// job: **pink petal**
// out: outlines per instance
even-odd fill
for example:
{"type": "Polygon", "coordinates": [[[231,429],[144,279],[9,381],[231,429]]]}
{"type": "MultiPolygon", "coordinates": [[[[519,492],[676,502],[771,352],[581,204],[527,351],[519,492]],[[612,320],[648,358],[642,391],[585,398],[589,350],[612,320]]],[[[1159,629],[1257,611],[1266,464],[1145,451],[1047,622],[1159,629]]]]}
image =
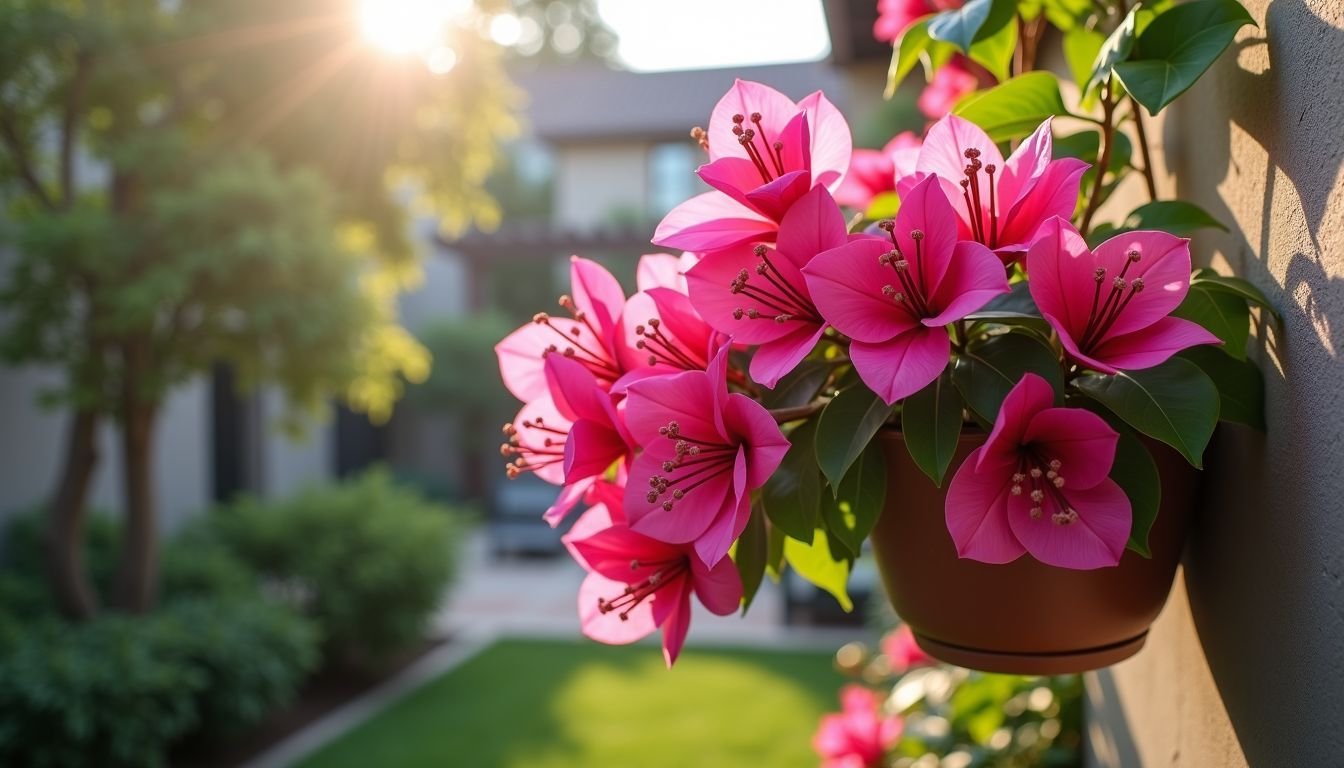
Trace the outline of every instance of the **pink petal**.
{"type": "Polygon", "coordinates": [[[1077,203],[1082,176],[1090,166],[1077,158],[1062,158],[1049,163],[1042,176],[1036,179],[1021,199],[1003,215],[1004,208],[1000,202],[1000,230],[996,250],[1023,250],[1029,245],[1044,222],[1056,215],[1066,220],[1071,217],[1077,203]]]}
{"type": "Polygon", "coordinates": [[[671,458],[671,453],[657,455],[647,450],[635,459],[631,472],[631,482],[626,491],[625,510],[633,530],[660,541],[678,544],[689,543],[701,537],[718,518],[725,507],[731,508],[735,503],[732,487],[734,467],[727,463],[696,477],[702,483],[688,492],[668,510],[663,508],[663,502],[671,498],[670,493],[650,503],[645,496],[649,492],[648,479],[655,475],[668,475],[662,469],[662,462],[671,458]]]}
{"type": "Polygon", "coordinates": [[[633,560],[652,561],[673,560],[684,556],[679,548],[647,537],[620,525],[614,525],[572,541],[572,547],[591,571],[612,579],[629,582],[641,580],[646,577],[630,567],[633,560]]]}
{"type": "MultiPolygon", "coordinates": [[[[770,319],[737,318],[734,313],[738,309],[756,308],[756,302],[745,296],[731,292],[730,286],[744,268],[752,275],[760,262],[750,246],[740,246],[713,252],[707,255],[687,273],[690,301],[697,312],[713,327],[732,336],[735,342],[752,345],[765,343],[790,334],[793,329],[792,323],[777,323],[770,319]]],[[[788,259],[779,258],[777,266],[787,277],[797,269],[788,259]]]]}
{"type": "Polygon", "coordinates": [[[593,478],[585,478],[575,483],[565,485],[555,501],[543,514],[543,519],[554,528],[562,521],[579,501],[583,500],[595,482],[593,478]]]}
{"type": "MultiPolygon", "coordinates": [[[[811,188],[814,184],[811,169],[811,149],[812,143],[809,117],[806,112],[800,111],[778,132],[766,130],[765,136],[758,138],[757,146],[773,148],[774,144],[779,143],[781,147],[778,153],[780,165],[785,173],[801,172],[807,179],[804,189],[811,188]]],[[[773,160],[766,156],[765,162],[772,173],[779,172],[773,160]]]]}
{"type": "MultiPolygon", "coordinates": [[[[778,252],[784,255],[797,269],[802,269],[816,254],[844,245],[847,241],[847,224],[842,212],[834,200],[824,187],[815,187],[796,201],[781,220],[777,242],[778,252]]],[[[801,275],[798,284],[802,286],[801,275]]]]}
{"type": "Polygon", "coordinates": [[[790,446],[789,442],[768,410],[758,402],[742,394],[734,393],[729,395],[724,411],[725,423],[729,432],[746,447],[748,465],[747,486],[751,490],[762,486],[776,470],[790,446]]]}
{"type": "Polygon", "coordinates": [[[942,280],[953,257],[958,238],[958,221],[957,216],[938,179],[928,176],[902,197],[900,208],[894,221],[894,233],[902,253],[911,266],[911,273],[925,296],[933,294],[942,280]],[[911,234],[915,229],[923,233],[922,239],[917,245],[911,234]]]}
{"type": "Polygon", "coordinates": [[[839,331],[855,340],[872,343],[888,340],[914,327],[918,322],[882,292],[883,286],[898,283],[895,271],[879,262],[879,257],[892,249],[889,242],[873,237],[863,237],[818,255],[803,269],[809,292],[822,317],[839,331]]]}
{"type": "Polygon", "coordinates": [[[1007,504],[1010,497],[1011,477],[1016,465],[1010,460],[989,463],[977,472],[977,465],[985,465],[983,445],[971,453],[956,472],[949,486],[945,507],[946,524],[960,557],[996,564],[1011,562],[1023,554],[1025,549],[1010,529],[1007,516],[1007,504]]]}
{"type": "Polygon", "coordinates": [[[750,375],[753,380],[771,389],[777,385],[778,381],[792,371],[816,346],[827,326],[797,321],[782,324],[789,329],[789,333],[777,339],[762,344],[753,355],[750,364],[750,375]]]}
{"type": "Polygon", "coordinates": [[[1145,284],[1144,289],[1133,297],[1107,332],[1106,337],[1123,335],[1147,326],[1168,315],[1184,300],[1189,288],[1191,268],[1189,240],[1158,231],[1133,231],[1113,237],[1097,246],[1096,255],[1100,265],[1106,267],[1108,281],[1118,274],[1127,258],[1126,253],[1132,249],[1140,252],[1140,260],[1132,264],[1125,276],[1132,286],[1133,279],[1143,277],[1145,284]]]}
{"type": "Polygon", "coordinates": [[[692,581],[695,595],[703,605],[716,615],[728,615],[734,613],[740,606],[743,590],[741,580],[736,565],[730,560],[722,560],[712,567],[707,566],[693,557],[690,561],[692,572],[692,581]]]}
{"type": "Polygon", "coordinates": [[[1025,444],[1025,436],[1033,417],[1042,410],[1053,407],[1055,396],[1053,388],[1041,377],[1033,373],[1026,373],[1005,397],[986,443],[986,450],[978,461],[983,465],[978,471],[985,471],[990,463],[999,461],[1010,455],[1015,462],[1021,446],[1025,444]]]}
{"type": "Polygon", "coordinates": [[[664,253],[642,255],[637,265],[636,278],[637,290],[642,292],[657,287],[666,287],[685,292],[685,285],[681,273],[683,269],[683,259],[673,255],[664,253]]]}
{"type": "MultiPolygon", "coordinates": [[[[933,125],[926,134],[915,171],[940,176],[952,185],[953,197],[958,211],[965,210],[965,204],[956,183],[965,177],[964,172],[968,161],[964,154],[967,148],[978,149],[981,153],[979,158],[982,164],[1003,168],[1004,164],[1002,156],[998,148],[977,125],[955,115],[948,114],[933,125]]],[[[982,206],[987,206],[988,200],[982,199],[982,206]]]]}
{"type": "Polygon", "coordinates": [[[547,394],[548,388],[543,369],[543,353],[550,345],[559,343],[561,339],[552,329],[544,325],[530,322],[511,333],[495,346],[503,382],[510,393],[520,400],[526,402],[547,394]]]}
{"type": "Polygon", "coordinates": [[[595,378],[585,365],[562,354],[547,354],[543,363],[549,390],[557,407],[570,420],[586,419],[605,421],[611,421],[614,414],[611,408],[610,395],[599,387],[595,378]]]}
{"type": "Polygon", "coordinates": [[[851,341],[850,355],[856,370],[866,385],[889,405],[922,389],[939,376],[948,363],[950,351],[950,340],[946,331],[941,328],[929,328],[918,326],[892,339],[878,344],[851,341]]]}
{"type": "Polygon", "coordinates": [[[625,302],[624,292],[616,278],[597,262],[575,256],[571,256],[571,287],[572,297],[578,310],[585,313],[596,322],[604,338],[610,338],[614,331],[625,302]]]}
{"type": "Polygon", "coordinates": [[[727,382],[729,366],[728,355],[730,348],[728,344],[724,344],[717,349],[711,358],[704,374],[710,384],[711,400],[711,415],[716,432],[721,441],[727,443],[733,442],[731,435],[727,432],[724,421],[724,410],[727,406],[729,395],[727,387],[727,382]]]}
{"type": "Polygon", "coordinates": [[[666,664],[670,669],[677,659],[686,639],[692,614],[691,610],[689,589],[682,587],[675,596],[669,593],[668,598],[675,598],[677,602],[663,625],[663,651],[666,664]]]}
{"type": "Polygon", "coordinates": [[[587,637],[606,644],[619,645],[635,642],[653,633],[657,628],[652,612],[653,600],[646,600],[630,610],[626,620],[622,620],[616,611],[602,613],[599,609],[599,599],[613,599],[621,595],[626,586],[625,582],[612,580],[591,572],[579,587],[578,606],[582,632],[587,637]]]}
{"type": "MultiPolygon", "coordinates": [[[[1031,296],[1043,315],[1053,318],[1052,324],[1061,335],[1080,340],[1086,329],[1098,288],[1094,275],[1097,264],[1080,233],[1063,218],[1052,218],[1043,224],[1028,250],[1026,261],[1031,296]]],[[[1109,286],[1103,285],[1099,307],[1109,286]]]]}
{"type": "Polygon", "coordinates": [[[584,511],[565,534],[561,536],[561,541],[574,559],[586,570],[590,571],[595,570],[580,550],[574,546],[575,542],[589,537],[614,525],[610,509],[604,504],[597,504],[584,511]]]}
{"type": "Polygon", "coordinates": [[[683,434],[703,439],[719,433],[712,415],[713,388],[705,372],[688,371],[682,373],[655,377],[632,383],[627,390],[627,404],[624,412],[627,427],[636,441],[646,448],[652,443],[671,445],[669,441],[657,433],[659,429],[674,420],[678,421],[683,434]]]}
{"type": "Polygon", "coordinates": [[[1070,359],[1080,363],[1087,368],[1106,373],[1114,374],[1118,371],[1107,363],[1101,361],[1092,356],[1081,351],[1077,343],[1069,332],[1065,330],[1065,326],[1061,320],[1049,312],[1041,311],[1042,316],[1058,333],[1061,344],[1070,359]]]}
{"type": "Polygon", "coordinates": [[[981,244],[971,241],[956,242],[950,265],[934,292],[932,300],[933,306],[941,309],[936,316],[923,320],[925,326],[935,327],[944,326],[980,309],[994,297],[1010,291],[1005,272],[997,256],[981,244]]]}
{"type": "Polygon", "coordinates": [[[580,420],[573,425],[565,445],[564,473],[566,482],[572,483],[584,478],[601,477],[611,465],[625,456],[628,448],[624,440],[610,425],[590,420],[580,420]]]}
{"type": "Polygon", "coordinates": [[[1052,116],[1045,119],[1031,135],[1018,146],[1003,163],[997,176],[997,205],[1000,212],[1009,211],[1045,172],[1053,157],[1052,116]]]}
{"type": "Polygon", "coordinates": [[[726,156],[747,158],[746,153],[732,132],[734,115],[742,115],[745,119],[743,128],[752,128],[750,117],[753,112],[759,112],[762,116],[762,124],[770,135],[778,133],[800,110],[794,102],[782,93],[764,84],[739,79],[719,101],[712,111],[708,130],[709,154],[711,161],[726,156]]]}
{"type": "Polygon", "coordinates": [[[680,204],[665,216],[656,229],[652,242],[661,246],[703,252],[725,248],[750,241],[773,241],[777,224],[720,192],[710,191],[696,196],[680,204]]]}
{"type": "Polygon", "coordinates": [[[886,152],[869,149],[856,149],[852,153],[851,162],[842,182],[836,189],[834,198],[837,203],[862,210],[867,208],[878,194],[888,191],[895,191],[895,171],[892,159],[886,152]]]}
{"type": "Polygon", "coordinates": [[[1199,324],[1182,318],[1167,316],[1146,327],[1120,336],[1110,334],[1091,352],[1093,357],[1119,370],[1139,370],[1159,365],[1178,352],[1193,346],[1205,344],[1222,344],[1221,340],[1199,324]]]}
{"type": "Polygon", "coordinates": [[[750,514],[750,497],[743,496],[725,505],[708,529],[694,542],[695,558],[706,564],[718,564],[727,560],[727,554],[733,543],[745,527],[750,514]]]}
{"type": "Polygon", "coordinates": [[[1032,417],[1023,439],[1047,457],[1061,461],[1059,473],[1065,480],[1065,492],[1094,487],[1109,475],[1113,465],[1119,434],[1095,413],[1078,408],[1063,408],[1049,407],[1038,412],[1032,417]]]}
{"type": "Polygon", "coordinates": [[[821,92],[817,91],[801,100],[798,105],[806,112],[811,136],[810,164],[814,184],[828,187],[832,189],[837,188],[849,164],[853,147],[851,131],[843,115],[821,92]]]}
{"type": "Polygon", "coordinates": [[[811,182],[806,172],[801,170],[789,172],[746,193],[745,197],[748,205],[758,212],[770,219],[778,221],[787,213],[791,206],[809,190],[811,182]]]}
{"type": "Polygon", "coordinates": [[[706,354],[714,331],[704,320],[695,309],[686,293],[669,288],[654,288],[649,290],[648,294],[656,305],[658,315],[663,326],[663,334],[670,333],[687,355],[700,363],[707,362],[706,354]]]}
{"type": "Polygon", "coordinates": [[[1033,504],[1027,495],[1009,496],[1008,518],[1013,532],[1032,556],[1044,563],[1060,567],[1084,570],[1117,565],[1123,553],[1129,536],[1132,520],[1131,503],[1122,489],[1110,479],[1106,479],[1092,489],[1065,489],[1064,494],[1078,515],[1078,520],[1070,525],[1057,525],[1051,517],[1056,508],[1049,496],[1040,518],[1033,519],[1028,512],[1033,504]]]}
{"type": "MultiPolygon", "coordinates": [[[[767,183],[762,177],[757,167],[752,161],[739,157],[723,157],[697,169],[696,174],[708,185],[724,193],[743,206],[759,210],[747,197],[747,193],[767,183]]],[[[777,218],[769,214],[764,214],[769,218],[777,218]]]]}
{"type": "MultiPolygon", "coordinates": [[[[520,448],[538,451],[553,451],[563,447],[567,440],[566,433],[572,429],[572,422],[563,415],[549,396],[543,395],[522,406],[513,422],[513,429],[520,448]],[[535,424],[539,419],[546,428],[528,427],[528,423],[535,424]],[[554,441],[550,447],[544,443],[547,439],[554,441]]],[[[565,475],[563,461],[558,462],[536,468],[533,473],[542,480],[557,485],[563,484],[565,475]]]]}

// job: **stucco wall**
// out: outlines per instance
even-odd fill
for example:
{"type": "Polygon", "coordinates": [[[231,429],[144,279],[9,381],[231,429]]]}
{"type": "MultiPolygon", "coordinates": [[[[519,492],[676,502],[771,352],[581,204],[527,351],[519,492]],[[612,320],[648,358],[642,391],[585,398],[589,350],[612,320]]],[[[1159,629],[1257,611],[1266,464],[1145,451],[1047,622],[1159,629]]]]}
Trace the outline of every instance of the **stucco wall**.
{"type": "Polygon", "coordinates": [[[1344,4],[1336,0],[1250,0],[1247,4],[1261,29],[1246,29],[1219,65],[1180,101],[1165,129],[1165,164],[1177,173],[1179,195],[1197,202],[1231,227],[1231,233],[1196,237],[1196,257],[1248,278],[1264,289],[1284,314],[1283,328],[1260,330],[1258,356],[1266,373],[1268,434],[1222,430],[1208,454],[1208,491],[1185,558],[1184,577],[1140,656],[1088,679],[1093,764],[1109,766],[1344,766],[1344,170],[1344,4]]]}

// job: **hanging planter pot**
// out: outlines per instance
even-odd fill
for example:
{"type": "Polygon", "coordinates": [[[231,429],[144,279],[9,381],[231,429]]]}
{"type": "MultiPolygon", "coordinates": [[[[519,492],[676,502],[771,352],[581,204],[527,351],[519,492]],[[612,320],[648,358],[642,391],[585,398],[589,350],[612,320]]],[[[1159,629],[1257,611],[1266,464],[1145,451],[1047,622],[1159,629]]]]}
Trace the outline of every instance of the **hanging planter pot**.
{"type": "MultiPolygon", "coordinates": [[[[897,613],[910,626],[920,647],[941,661],[990,672],[1024,674],[1063,674],[1095,669],[1126,659],[1139,651],[1171,588],[1198,488],[1199,474],[1171,448],[1146,440],[1161,477],[1161,508],[1149,536],[1151,559],[1127,550],[1117,566],[1092,570],[1067,570],[1024,556],[1008,564],[988,564],[959,557],[945,522],[946,485],[937,488],[913,461],[899,430],[885,430],[878,435],[886,460],[888,489],[885,506],[870,539],[886,590],[897,613]]],[[[953,463],[957,465],[986,440],[982,432],[962,434],[953,463]]]]}

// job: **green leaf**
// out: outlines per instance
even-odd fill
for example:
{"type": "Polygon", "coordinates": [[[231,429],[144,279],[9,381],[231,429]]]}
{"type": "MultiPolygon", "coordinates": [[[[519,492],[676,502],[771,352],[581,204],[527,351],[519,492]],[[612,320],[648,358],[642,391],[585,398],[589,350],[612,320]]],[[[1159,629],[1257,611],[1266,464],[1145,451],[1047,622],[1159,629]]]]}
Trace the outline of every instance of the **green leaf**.
{"type": "Polygon", "coordinates": [[[983,66],[1000,82],[1005,81],[1011,77],[1011,63],[1018,39],[1018,26],[1016,22],[1016,0],[993,0],[990,15],[975,37],[968,54],[970,58],[983,66]]]}
{"type": "Polygon", "coordinates": [[[1048,21],[1057,28],[1066,32],[1077,28],[1088,16],[1093,7],[1091,0],[1044,0],[1043,9],[1048,21]]]}
{"type": "Polygon", "coordinates": [[[1173,315],[1195,322],[1208,330],[1224,342],[1223,352],[1239,360],[1245,359],[1250,323],[1250,312],[1246,300],[1236,295],[1214,290],[1205,285],[1192,284],[1183,302],[1173,311],[1173,315]]]}
{"type": "Polygon", "coordinates": [[[835,559],[826,532],[818,527],[806,542],[790,536],[784,542],[784,555],[787,562],[803,578],[834,596],[846,613],[853,610],[853,604],[847,593],[847,583],[852,564],[850,559],[835,559]]]}
{"type": "Polygon", "coordinates": [[[1058,396],[1062,396],[1065,384],[1056,353],[1035,337],[1023,333],[1011,332],[995,336],[983,342],[971,345],[967,350],[956,357],[952,373],[953,380],[968,406],[984,420],[992,424],[996,418],[1003,399],[1027,372],[1035,373],[1051,384],[1058,396]]]}
{"type": "Polygon", "coordinates": [[[886,491],[886,462],[881,446],[871,442],[858,460],[846,475],[838,490],[838,498],[832,503],[823,503],[822,514],[827,529],[833,539],[843,545],[852,556],[857,557],[864,541],[872,530],[883,509],[886,491]]]}
{"type": "Polygon", "coordinates": [[[905,443],[914,461],[939,488],[956,450],[962,426],[962,400],[955,388],[950,370],[945,370],[938,378],[922,390],[906,398],[902,403],[901,425],[905,443]]]}
{"type": "Polygon", "coordinates": [[[896,90],[919,62],[921,58],[936,42],[928,34],[929,21],[934,17],[930,15],[923,18],[906,28],[899,40],[894,44],[893,54],[889,68],[884,98],[890,100],[894,95],[896,90]]]}
{"type": "Polygon", "coordinates": [[[993,4],[992,0],[970,0],[959,8],[947,10],[935,15],[930,21],[928,27],[928,34],[931,38],[953,44],[964,53],[968,52],[982,26],[988,21],[993,4]]]}
{"type": "Polygon", "coordinates": [[[770,409],[789,408],[802,406],[812,401],[828,377],[832,368],[828,362],[817,360],[804,360],[794,370],[780,380],[774,389],[764,389],[760,398],[763,405],[770,409]]]}
{"type": "Polygon", "coordinates": [[[1182,358],[1172,358],[1158,367],[1109,375],[1085,376],[1075,381],[1076,385],[1083,393],[1105,406],[1135,429],[1176,449],[1195,467],[1202,468],[1202,456],[1218,420],[1219,407],[1218,390],[1209,377],[1194,364],[1182,358]]]}
{"type": "Polygon", "coordinates": [[[766,573],[777,584],[782,576],[785,562],[784,555],[784,543],[789,537],[776,525],[767,525],[767,544],[766,573]]]}
{"type": "Polygon", "coordinates": [[[1130,501],[1132,510],[1132,524],[1127,547],[1146,558],[1152,557],[1148,542],[1149,533],[1159,511],[1161,499],[1161,479],[1156,465],[1146,446],[1129,428],[1122,424],[1117,427],[1120,434],[1115,458],[1110,477],[1124,490],[1130,501]]]}
{"type": "Polygon", "coordinates": [[[1193,84],[1230,44],[1241,26],[1256,24],[1242,5],[1234,0],[1193,0],[1173,7],[1157,15],[1135,41],[1130,59],[1115,64],[1114,71],[1131,95],[1154,116],[1193,84]]]}
{"type": "Polygon", "coordinates": [[[1074,82],[1081,87],[1086,86],[1092,74],[1096,60],[1106,39],[1099,31],[1082,26],[1075,26],[1064,34],[1062,44],[1065,59],[1074,82]]]}
{"type": "Polygon", "coordinates": [[[1024,137],[1036,129],[1048,116],[1068,114],[1062,99],[1056,77],[1049,72],[1034,71],[1020,75],[989,89],[970,93],[954,106],[953,113],[978,124],[996,143],[1024,137]]]}
{"type": "Polygon", "coordinates": [[[806,539],[816,526],[821,496],[821,482],[816,461],[814,443],[817,427],[817,419],[805,422],[791,431],[789,437],[791,444],[780,465],[763,486],[761,501],[771,522],[788,535],[806,539]]]}
{"type": "Polygon", "coordinates": [[[1143,230],[1160,230],[1179,236],[1189,236],[1200,229],[1209,228],[1227,231],[1227,227],[1197,205],[1182,200],[1164,200],[1151,202],[1140,206],[1132,211],[1120,227],[1120,231],[1143,230]]]}
{"type": "Polygon", "coordinates": [[[848,470],[892,412],[892,408],[865,386],[861,384],[841,390],[822,411],[818,419],[815,443],[816,463],[825,475],[833,490],[837,489],[848,470]]]}
{"type": "Polygon", "coordinates": [[[764,509],[757,503],[752,505],[750,516],[746,527],[734,545],[732,555],[742,583],[743,592],[741,612],[745,615],[753,600],[763,579],[768,553],[768,540],[764,509]]]}
{"type": "Polygon", "coordinates": [[[1196,271],[1192,279],[1192,286],[1197,285],[1239,296],[1248,301],[1268,311],[1277,321],[1281,319],[1279,313],[1261,290],[1251,283],[1241,278],[1222,276],[1210,269],[1205,268],[1196,271]]]}
{"type": "Polygon", "coordinates": [[[1090,76],[1083,89],[1084,106],[1088,105],[1090,101],[1087,97],[1109,79],[1116,64],[1127,59],[1133,48],[1137,32],[1137,17],[1143,5],[1141,3],[1134,6],[1100,47],[1093,65],[1090,76]]]}
{"type": "Polygon", "coordinates": [[[1040,318],[1040,312],[1029,290],[1029,283],[1025,280],[1011,284],[1009,293],[999,295],[990,300],[981,310],[967,317],[976,318],[985,315],[991,316],[1000,314],[1012,316],[1016,315],[1040,318]]]}
{"type": "Polygon", "coordinates": [[[1264,380],[1260,369],[1252,361],[1234,359],[1219,349],[1209,346],[1196,346],[1183,351],[1178,355],[1196,364],[1214,383],[1218,390],[1220,403],[1219,420],[1244,424],[1262,431],[1266,428],[1264,412],[1264,380]]]}

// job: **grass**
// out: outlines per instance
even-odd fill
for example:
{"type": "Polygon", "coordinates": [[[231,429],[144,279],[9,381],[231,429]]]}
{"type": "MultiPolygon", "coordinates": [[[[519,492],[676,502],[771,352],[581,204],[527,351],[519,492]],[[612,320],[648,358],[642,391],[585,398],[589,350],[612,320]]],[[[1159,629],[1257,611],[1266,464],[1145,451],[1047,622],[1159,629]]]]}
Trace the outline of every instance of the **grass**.
{"type": "Polygon", "coordinates": [[[654,646],[607,647],[586,643],[511,640],[497,643],[460,667],[432,681],[302,763],[303,768],[525,768],[738,768],[751,765],[814,768],[818,760],[809,747],[820,714],[837,707],[836,696],[843,679],[832,670],[829,654],[814,653],[686,649],[672,671],[665,669],[660,651],[654,646]]]}

